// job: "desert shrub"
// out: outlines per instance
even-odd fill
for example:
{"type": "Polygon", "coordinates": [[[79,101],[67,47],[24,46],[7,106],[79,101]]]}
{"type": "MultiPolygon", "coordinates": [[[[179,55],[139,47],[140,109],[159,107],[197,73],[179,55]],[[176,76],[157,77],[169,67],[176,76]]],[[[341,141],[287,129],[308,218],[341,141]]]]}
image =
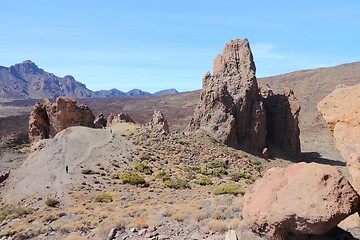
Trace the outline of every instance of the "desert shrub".
{"type": "Polygon", "coordinates": [[[216,168],[204,169],[203,167],[203,170],[202,168],[200,173],[204,175],[211,175],[219,177],[222,175],[226,175],[227,174],[227,170],[223,167],[218,167],[216,168]]]}
{"type": "Polygon", "coordinates": [[[165,181],[170,180],[170,176],[164,171],[160,171],[160,173],[159,171],[156,177],[161,179],[161,180],[165,182],[165,181]]]}
{"type": "Polygon", "coordinates": [[[251,164],[256,165],[261,165],[261,162],[259,160],[255,159],[252,159],[250,160],[251,164]]]}
{"type": "Polygon", "coordinates": [[[113,201],[113,198],[111,194],[104,192],[106,193],[103,193],[97,196],[94,201],[97,202],[104,203],[108,203],[113,201]]]}
{"type": "Polygon", "coordinates": [[[183,189],[190,188],[190,185],[185,181],[180,179],[174,178],[169,178],[171,179],[167,180],[164,182],[165,186],[169,187],[170,188],[179,189],[183,189]]]}
{"type": "Polygon", "coordinates": [[[47,200],[46,198],[45,205],[46,205],[50,207],[57,207],[60,203],[61,202],[57,199],[52,198],[48,198],[47,200]]]}
{"type": "Polygon", "coordinates": [[[177,139],[176,142],[182,145],[189,145],[190,143],[190,141],[183,139],[177,139]]]}
{"type": "Polygon", "coordinates": [[[135,165],[135,169],[142,173],[144,173],[148,175],[151,175],[152,173],[152,168],[149,166],[143,163],[139,163],[135,165]]]}
{"type": "Polygon", "coordinates": [[[226,148],[223,148],[222,150],[223,154],[227,155],[229,152],[230,151],[226,148]]]}
{"type": "Polygon", "coordinates": [[[32,210],[28,208],[16,207],[18,206],[10,205],[1,205],[0,208],[0,222],[4,220],[9,217],[12,218],[16,218],[24,216],[29,214],[32,213],[32,210]]]}
{"type": "Polygon", "coordinates": [[[152,159],[151,158],[151,156],[149,154],[146,153],[144,154],[139,158],[143,161],[152,159]]]}
{"type": "Polygon", "coordinates": [[[96,172],[90,168],[85,168],[81,170],[81,173],[84,174],[96,174],[96,172]]]}
{"type": "Polygon", "coordinates": [[[201,168],[198,166],[191,166],[190,169],[195,172],[198,173],[202,172],[201,171],[201,168]]]}
{"type": "Polygon", "coordinates": [[[235,195],[235,196],[239,194],[243,195],[245,194],[245,190],[236,185],[232,184],[231,184],[224,186],[220,186],[215,189],[214,192],[215,195],[227,194],[231,194],[235,195]]]}
{"type": "Polygon", "coordinates": [[[207,168],[211,169],[218,168],[225,168],[227,167],[224,161],[218,160],[214,160],[208,163],[207,164],[207,168]]]}
{"type": "Polygon", "coordinates": [[[123,182],[124,183],[128,183],[132,185],[139,185],[144,184],[146,183],[145,179],[141,176],[135,173],[125,172],[123,173],[121,173],[119,177],[123,182]]]}
{"type": "Polygon", "coordinates": [[[203,177],[199,179],[198,179],[197,183],[202,186],[211,185],[213,184],[211,179],[207,177],[203,177]]]}
{"type": "Polygon", "coordinates": [[[231,180],[238,182],[241,178],[245,178],[245,173],[242,171],[238,171],[240,172],[234,172],[230,173],[230,176],[231,180]]]}

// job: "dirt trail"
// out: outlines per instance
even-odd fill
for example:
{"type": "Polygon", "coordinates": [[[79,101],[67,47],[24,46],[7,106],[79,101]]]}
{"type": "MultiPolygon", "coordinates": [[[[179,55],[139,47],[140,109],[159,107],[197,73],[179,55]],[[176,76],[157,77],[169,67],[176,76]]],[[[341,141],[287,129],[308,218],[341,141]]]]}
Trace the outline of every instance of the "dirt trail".
{"type": "Polygon", "coordinates": [[[84,179],[81,173],[82,168],[88,166],[92,167],[99,162],[105,164],[112,156],[119,157],[126,155],[131,146],[121,134],[125,131],[135,127],[135,125],[129,124],[121,124],[105,129],[94,129],[83,127],[71,127],[60,132],[52,139],[43,141],[44,148],[31,154],[20,168],[12,172],[4,187],[0,189],[2,199],[7,202],[15,202],[34,203],[38,202],[40,198],[54,197],[60,199],[64,202],[69,202],[68,192],[73,187],[81,184],[84,179]],[[69,168],[68,175],[65,170],[67,164],[69,168]]]}

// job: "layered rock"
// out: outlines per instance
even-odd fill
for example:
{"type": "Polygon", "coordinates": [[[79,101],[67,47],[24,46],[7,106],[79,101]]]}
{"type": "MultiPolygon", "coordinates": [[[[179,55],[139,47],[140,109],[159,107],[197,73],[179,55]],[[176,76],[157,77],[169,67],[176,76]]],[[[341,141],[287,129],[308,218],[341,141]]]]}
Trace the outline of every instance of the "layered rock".
{"type": "Polygon", "coordinates": [[[253,231],[269,237],[284,237],[289,234],[296,235],[308,234],[315,235],[319,235],[327,233],[334,229],[341,221],[358,210],[359,204],[359,196],[349,183],[335,167],[313,163],[298,163],[285,168],[275,168],[268,170],[262,179],[257,180],[251,190],[245,194],[244,202],[243,215],[244,219],[248,222],[253,231]]]}
{"type": "Polygon", "coordinates": [[[357,191],[360,192],[360,114],[360,84],[347,87],[343,86],[339,86],[330,94],[318,103],[317,107],[322,114],[334,138],[336,148],[337,148],[349,167],[349,171],[352,176],[352,184],[357,191]]]}
{"type": "Polygon", "coordinates": [[[126,113],[120,112],[122,113],[120,113],[116,115],[112,114],[108,117],[107,122],[107,126],[110,126],[116,123],[121,123],[126,122],[130,123],[134,123],[136,122],[132,120],[130,116],[126,113]]]}
{"type": "Polygon", "coordinates": [[[211,133],[216,138],[229,146],[237,148],[241,148],[261,153],[271,140],[278,146],[287,150],[291,157],[298,157],[300,153],[299,131],[293,131],[293,128],[298,130],[297,120],[298,112],[295,107],[291,110],[291,103],[295,100],[291,91],[288,96],[283,96],[271,104],[267,104],[268,101],[267,94],[273,95],[272,90],[259,89],[255,74],[256,70],[248,39],[230,41],[225,47],[221,55],[217,56],[214,63],[213,76],[208,71],[203,79],[203,88],[201,93],[200,100],[189,126],[190,130],[196,130],[201,129],[211,133]],[[269,129],[270,125],[275,125],[279,128],[283,128],[282,134],[285,134],[283,138],[271,135],[278,133],[269,129]],[[276,121],[269,123],[268,116],[271,120],[286,117],[286,120],[279,122],[276,121]],[[289,148],[294,144],[299,144],[295,147],[289,148]],[[267,110],[266,106],[274,108],[267,110]],[[282,109],[288,106],[288,111],[282,109]],[[264,94],[260,91],[265,91],[264,94]]]}
{"type": "Polygon", "coordinates": [[[66,128],[72,126],[80,126],[93,127],[95,118],[91,111],[87,105],[82,105],[78,106],[75,100],[67,98],[61,97],[57,98],[55,103],[51,103],[48,99],[44,99],[43,103],[38,103],[33,107],[30,115],[29,124],[29,139],[32,144],[42,139],[53,138],[57,133],[66,128]]]}
{"type": "Polygon", "coordinates": [[[169,134],[169,127],[167,122],[163,115],[160,111],[155,110],[152,117],[148,123],[147,124],[147,125],[152,131],[156,133],[165,135],[169,134]]]}

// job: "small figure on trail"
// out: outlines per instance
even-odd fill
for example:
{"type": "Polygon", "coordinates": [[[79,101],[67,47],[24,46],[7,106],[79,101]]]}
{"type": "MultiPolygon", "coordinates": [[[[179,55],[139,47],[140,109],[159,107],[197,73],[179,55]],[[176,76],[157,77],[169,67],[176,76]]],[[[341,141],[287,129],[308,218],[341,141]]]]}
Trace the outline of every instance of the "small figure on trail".
{"type": "Polygon", "coordinates": [[[68,165],[66,165],[65,170],[66,168],[66,172],[68,175],[68,165]]]}

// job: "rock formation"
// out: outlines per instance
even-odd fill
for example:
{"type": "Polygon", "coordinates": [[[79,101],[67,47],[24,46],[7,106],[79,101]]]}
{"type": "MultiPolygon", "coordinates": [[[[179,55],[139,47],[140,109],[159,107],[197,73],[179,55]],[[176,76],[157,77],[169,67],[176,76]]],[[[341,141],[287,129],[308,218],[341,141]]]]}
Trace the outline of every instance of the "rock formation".
{"type": "Polygon", "coordinates": [[[124,122],[135,123],[128,114],[122,112],[117,115],[112,114],[108,117],[107,122],[107,126],[110,126],[116,123],[122,123],[124,122]]]}
{"type": "Polygon", "coordinates": [[[256,70],[248,39],[230,41],[225,47],[222,54],[217,56],[214,63],[213,76],[208,72],[203,79],[203,88],[198,105],[189,126],[190,130],[196,130],[201,129],[211,133],[219,140],[231,147],[240,148],[261,153],[266,146],[271,142],[277,146],[284,149],[288,152],[290,157],[297,158],[300,154],[300,145],[297,119],[300,107],[296,110],[295,105],[299,106],[291,90],[287,95],[280,95],[277,97],[270,97],[278,100],[270,102],[269,97],[264,97],[268,95],[275,96],[270,89],[262,88],[260,91],[255,74],[256,70]],[[276,124],[277,128],[282,130],[283,137],[273,136],[273,134],[279,134],[268,127],[276,124]],[[279,122],[275,121],[284,117],[287,118],[279,122]],[[298,144],[297,146],[288,148],[294,144],[298,144]],[[266,109],[267,106],[274,109],[266,109]],[[290,108],[294,105],[293,109],[290,108]]]}
{"type": "Polygon", "coordinates": [[[82,105],[78,106],[75,100],[67,98],[60,97],[57,98],[55,103],[51,103],[48,99],[44,99],[43,103],[36,103],[31,112],[29,122],[29,139],[32,144],[42,139],[53,138],[57,133],[66,128],[70,126],[79,126],[94,127],[94,116],[91,111],[86,105],[82,105]]]}
{"type": "Polygon", "coordinates": [[[147,125],[152,131],[157,133],[166,135],[169,134],[169,127],[167,122],[163,115],[160,111],[155,110],[151,119],[147,124],[147,125]]]}
{"type": "Polygon", "coordinates": [[[335,167],[313,163],[298,163],[285,168],[274,168],[267,171],[264,177],[256,182],[250,191],[245,194],[244,202],[243,215],[244,219],[248,222],[254,232],[271,237],[285,237],[290,233],[294,235],[308,234],[319,235],[326,233],[332,230],[344,219],[358,210],[359,204],[359,196],[348,182],[335,167]]]}
{"type": "Polygon", "coordinates": [[[348,87],[342,86],[338,86],[333,92],[318,103],[317,107],[322,114],[329,127],[330,130],[334,138],[336,147],[339,151],[349,167],[349,171],[352,176],[352,184],[357,191],[360,192],[360,114],[360,84],[348,87]]]}
{"type": "Polygon", "coordinates": [[[94,127],[97,128],[103,128],[107,126],[107,120],[104,116],[103,113],[101,113],[95,118],[94,123],[94,127]]]}

